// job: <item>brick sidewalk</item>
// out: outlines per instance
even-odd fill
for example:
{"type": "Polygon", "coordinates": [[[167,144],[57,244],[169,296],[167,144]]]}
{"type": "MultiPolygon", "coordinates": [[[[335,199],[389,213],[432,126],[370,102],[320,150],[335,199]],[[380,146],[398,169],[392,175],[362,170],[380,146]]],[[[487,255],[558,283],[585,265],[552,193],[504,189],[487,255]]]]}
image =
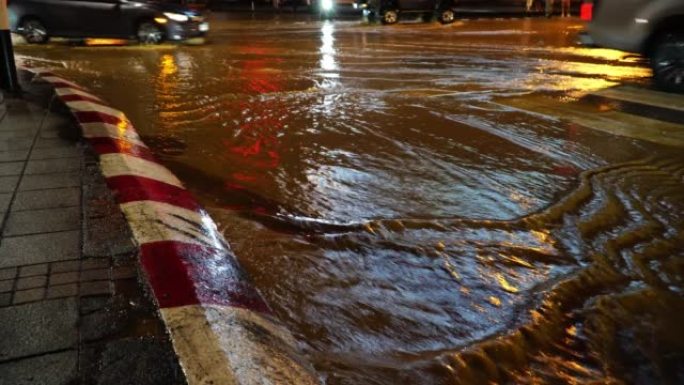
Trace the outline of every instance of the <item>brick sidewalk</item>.
{"type": "Polygon", "coordinates": [[[153,303],[146,297],[138,279],[137,252],[124,219],[105,184],[93,155],[80,141],[79,133],[61,105],[51,97],[51,88],[32,84],[21,99],[4,99],[0,109],[0,385],[123,384],[185,384],[184,378],[153,303]]]}

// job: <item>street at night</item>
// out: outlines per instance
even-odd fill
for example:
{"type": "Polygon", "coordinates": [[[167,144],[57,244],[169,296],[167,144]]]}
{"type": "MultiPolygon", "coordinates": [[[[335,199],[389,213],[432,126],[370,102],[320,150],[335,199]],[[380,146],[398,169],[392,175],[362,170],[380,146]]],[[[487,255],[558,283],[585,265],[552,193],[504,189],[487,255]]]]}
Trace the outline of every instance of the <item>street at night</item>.
{"type": "Polygon", "coordinates": [[[569,384],[678,384],[684,379],[684,96],[654,89],[647,61],[635,54],[579,45],[578,36],[586,24],[576,18],[462,18],[450,25],[407,19],[391,27],[351,17],[323,20],[311,14],[214,13],[209,16],[211,31],[202,44],[139,45],[96,40],[83,44],[56,39],[45,45],[15,44],[18,65],[48,70],[82,86],[125,113],[159,162],[170,169],[209,212],[247,275],[326,385],[569,384]]]}

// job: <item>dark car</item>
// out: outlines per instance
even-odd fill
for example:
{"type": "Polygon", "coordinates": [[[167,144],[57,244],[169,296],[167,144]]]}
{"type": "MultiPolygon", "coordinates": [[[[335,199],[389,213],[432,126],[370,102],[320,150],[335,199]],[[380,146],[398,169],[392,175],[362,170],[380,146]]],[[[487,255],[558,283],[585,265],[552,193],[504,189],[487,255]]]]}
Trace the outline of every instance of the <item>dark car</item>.
{"type": "Polygon", "coordinates": [[[45,43],[52,37],[80,38],[85,37],[114,38],[137,38],[141,43],[158,44],[165,40],[184,40],[189,38],[205,36],[209,29],[209,24],[200,12],[181,5],[168,2],[113,0],[10,0],[9,9],[11,30],[23,36],[28,43],[38,44],[45,43]]]}
{"type": "Polygon", "coordinates": [[[684,93],[684,0],[643,0],[626,2],[622,0],[594,0],[587,7],[583,18],[591,20],[588,26],[590,41],[597,46],[641,54],[650,60],[656,85],[665,90],[684,93]]]}
{"type": "Polygon", "coordinates": [[[452,23],[455,19],[455,8],[456,0],[358,0],[355,4],[355,8],[362,9],[365,15],[372,19],[379,17],[382,24],[393,24],[397,22],[400,14],[413,13],[422,13],[425,20],[431,19],[436,12],[439,21],[445,24],[452,23]]]}
{"type": "MultiPolygon", "coordinates": [[[[544,12],[544,0],[529,1],[525,0],[356,0],[355,7],[364,10],[364,13],[372,18],[378,16],[383,23],[390,24],[397,22],[400,14],[413,13],[422,13],[426,21],[436,14],[439,21],[443,23],[452,23],[459,14],[494,14],[498,15],[511,14],[540,14],[544,12]]],[[[559,13],[561,0],[554,0],[552,12],[559,13]]],[[[580,0],[572,0],[572,7],[575,11],[579,9],[580,0]]]]}

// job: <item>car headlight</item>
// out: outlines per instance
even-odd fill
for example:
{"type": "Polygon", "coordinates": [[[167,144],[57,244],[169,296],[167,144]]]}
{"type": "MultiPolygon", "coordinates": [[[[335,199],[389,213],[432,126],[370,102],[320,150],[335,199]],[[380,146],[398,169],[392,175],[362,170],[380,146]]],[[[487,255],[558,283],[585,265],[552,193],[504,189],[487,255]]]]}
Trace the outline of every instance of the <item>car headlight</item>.
{"type": "Polygon", "coordinates": [[[324,11],[331,11],[333,8],[334,3],[333,0],[321,0],[321,9],[324,11]]]}
{"type": "Polygon", "coordinates": [[[189,21],[189,17],[186,15],[174,13],[164,13],[164,16],[171,20],[178,22],[185,22],[189,21]]]}

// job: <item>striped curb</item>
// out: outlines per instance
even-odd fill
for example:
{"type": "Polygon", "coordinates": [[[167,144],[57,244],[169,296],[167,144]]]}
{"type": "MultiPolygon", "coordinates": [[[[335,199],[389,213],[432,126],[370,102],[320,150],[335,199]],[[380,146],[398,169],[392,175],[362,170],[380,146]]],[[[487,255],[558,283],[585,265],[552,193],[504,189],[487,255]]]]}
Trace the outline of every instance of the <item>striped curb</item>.
{"type": "Polygon", "coordinates": [[[114,194],[140,248],[140,266],[156,301],[189,385],[205,384],[220,385],[247,384],[312,385],[320,383],[312,367],[296,350],[294,337],[273,317],[270,309],[262,297],[246,278],[229,246],[208,214],[170,171],[156,161],[151,151],[141,140],[132,124],[121,111],[112,108],[80,86],[46,71],[27,70],[36,75],[34,79],[46,81],[52,85],[58,98],[68,107],[82,129],[83,135],[98,155],[101,170],[114,194]]]}

